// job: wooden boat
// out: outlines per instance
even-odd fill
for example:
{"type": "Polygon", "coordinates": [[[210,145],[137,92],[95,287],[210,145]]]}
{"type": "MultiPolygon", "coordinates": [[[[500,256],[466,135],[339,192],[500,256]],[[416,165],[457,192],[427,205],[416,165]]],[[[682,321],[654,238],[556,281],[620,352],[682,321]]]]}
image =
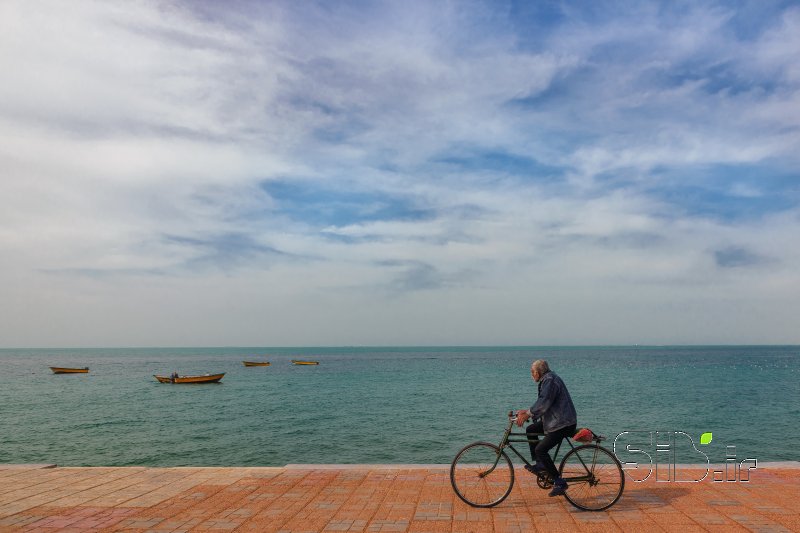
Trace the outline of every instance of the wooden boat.
{"type": "Polygon", "coordinates": [[[246,367],[266,366],[270,366],[271,363],[267,361],[260,362],[250,361],[243,361],[243,365],[246,367]]]}
{"type": "Polygon", "coordinates": [[[153,375],[160,383],[174,383],[178,384],[193,383],[216,383],[220,381],[225,374],[224,372],[219,374],[210,374],[195,376],[180,376],[176,377],[153,375]]]}
{"type": "Polygon", "coordinates": [[[79,368],[59,367],[49,367],[54,374],[61,374],[84,373],[88,373],[89,371],[88,367],[79,368]]]}
{"type": "Polygon", "coordinates": [[[297,365],[319,365],[319,361],[313,361],[295,360],[291,360],[292,364],[297,365]]]}

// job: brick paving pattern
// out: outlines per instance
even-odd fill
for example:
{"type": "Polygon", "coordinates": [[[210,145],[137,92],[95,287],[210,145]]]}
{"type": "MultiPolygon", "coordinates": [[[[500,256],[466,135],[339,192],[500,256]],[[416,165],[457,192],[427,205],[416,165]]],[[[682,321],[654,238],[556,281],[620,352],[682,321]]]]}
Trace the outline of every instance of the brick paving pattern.
{"type": "Polygon", "coordinates": [[[291,533],[309,532],[510,533],[576,531],[604,532],[619,531],[711,531],[800,532],[800,468],[788,466],[760,466],[751,475],[750,482],[714,482],[710,476],[700,483],[657,482],[653,479],[638,484],[628,478],[622,498],[612,509],[601,512],[580,512],[562,498],[551,498],[536,486],[535,478],[519,469],[514,489],[508,499],[492,509],[475,509],[458,500],[450,486],[447,466],[385,465],[299,466],[251,468],[78,468],[68,467],[48,468],[43,465],[0,465],[0,532],[247,532],[291,533]]]}

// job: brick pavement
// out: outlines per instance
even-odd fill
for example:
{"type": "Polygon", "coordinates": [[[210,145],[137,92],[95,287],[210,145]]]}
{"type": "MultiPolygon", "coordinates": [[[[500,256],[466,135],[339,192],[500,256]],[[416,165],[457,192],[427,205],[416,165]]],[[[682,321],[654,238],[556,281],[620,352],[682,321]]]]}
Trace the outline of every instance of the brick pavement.
{"type": "Polygon", "coordinates": [[[516,485],[508,499],[493,509],[475,509],[459,501],[450,487],[447,467],[432,465],[290,465],[280,468],[171,468],[115,467],[91,468],[0,465],[0,532],[170,532],[193,531],[226,532],[402,532],[419,533],[573,531],[605,532],[610,531],[744,531],[767,532],[800,531],[800,469],[795,464],[759,465],[748,482],[713,482],[711,476],[699,483],[656,482],[652,479],[638,484],[628,479],[622,499],[607,512],[579,512],[562,498],[550,498],[535,485],[535,478],[518,468],[516,485]]]}

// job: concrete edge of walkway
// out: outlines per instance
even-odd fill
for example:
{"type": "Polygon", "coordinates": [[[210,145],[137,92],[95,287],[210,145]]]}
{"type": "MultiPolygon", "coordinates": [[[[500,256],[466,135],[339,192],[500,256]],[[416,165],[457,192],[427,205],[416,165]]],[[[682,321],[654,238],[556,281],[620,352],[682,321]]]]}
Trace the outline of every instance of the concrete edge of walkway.
{"type": "MultiPolygon", "coordinates": [[[[793,461],[771,462],[762,462],[758,461],[758,468],[790,469],[800,469],[800,461],[793,461]]],[[[710,465],[713,467],[724,467],[724,465],[710,465]]]]}
{"type": "MultiPolygon", "coordinates": [[[[236,466],[155,466],[146,468],[198,469],[209,468],[254,468],[263,469],[268,468],[277,469],[312,470],[327,470],[362,469],[377,470],[418,469],[450,469],[450,464],[363,464],[319,464],[308,463],[304,464],[288,464],[282,467],[278,466],[264,466],[258,465],[236,466]]],[[[778,462],[757,462],[757,468],[790,469],[800,469],[800,461],[782,461],[778,462]]],[[[53,463],[9,464],[0,464],[1,469],[44,469],[55,468],[59,465],[53,463]]],[[[676,468],[689,469],[703,468],[703,463],[697,464],[680,464],[670,465],[676,468]]],[[[726,467],[724,463],[720,464],[710,464],[706,467],[717,469],[726,467]]],[[[108,465],[100,465],[99,467],[108,467],[108,465]]],[[[82,466],[79,468],[94,468],[82,466]]]]}
{"type": "Polygon", "coordinates": [[[0,468],[9,469],[39,469],[56,468],[58,464],[52,463],[44,463],[22,464],[4,464],[0,463],[0,468]]]}
{"type": "MultiPolygon", "coordinates": [[[[369,469],[373,470],[382,469],[449,469],[451,464],[286,464],[285,469],[324,470],[359,469],[369,469]]],[[[784,469],[800,469],[800,461],[785,461],[781,462],[757,462],[757,469],[765,468],[784,469]]],[[[726,465],[724,463],[720,464],[700,464],[682,464],[668,465],[671,467],[686,469],[701,469],[705,467],[712,469],[724,469],[726,465]]],[[[738,465],[742,461],[737,461],[738,465]]]]}
{"type": "Polygon", "coordinates": [[[286,464],[285,469],[302,470],[396,470],[419,469],[449,469],[451,464],[286,464]]]}

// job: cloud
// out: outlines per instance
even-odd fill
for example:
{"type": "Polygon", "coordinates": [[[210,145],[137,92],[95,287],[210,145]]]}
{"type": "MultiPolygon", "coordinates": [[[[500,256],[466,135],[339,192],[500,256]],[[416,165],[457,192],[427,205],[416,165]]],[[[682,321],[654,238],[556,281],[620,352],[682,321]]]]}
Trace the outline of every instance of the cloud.
{"type": "Polygon", "coordinates": [[[766,259],[744,248],[734,246],[714,251],[714,258],[718,266],[725,268],[745,267],[763,264],[766,259]]]}
{"type": "Polygon", "coordinates": [[[271,180],[264,183],[262,187],[283,213],[292,218],[301,220],[305,223],[326,226],[332,225],[341,226],[357,222],[373,220],[421,220],[435,217],[435,211],[416,205],[414,199],[400,195],[392,195],[373,190],[361,192],[356,188],[348,190],[328,189],[323,185],[316,183],[305,183],[300,180],[271,180]]]}
{"type": "Polygon", "coordinates": [[[403,268],[402,272],[398,274],[390,284],[392,289],[401,293],[409,291],[432,290],[441,288],[444,284],[445,280],[441,273],[432,265],[417,261],[383,261],[378,264],[381,266],[394,268],[399,267],[403,268]]]}
{"type": "Polygon", "coordinates": [[[253,240],[248,234],[234,233],[215,235],[202,238],[186,237],[174,235],[163,235],[164,241],[170,245],[189,249],[192,257],[176,267],[193,272],[207,267],[220,269],[227,272],[245,265],[259,264],[263,267],[264,259],[279,257],[286,257],[290,255],[271,246],[253,240]]]}
{"type": "Polygon", "coordinates": [[[208,3],[10,2],[0,4],[0,67],[10,74],[0,86],[0,274],[10,281],[0,295],[22,313],[0,315],[0,336],[11,344],[98,344],[93,322],[117,333],[102,342],[192,344],[223,301],[231,312],[202,342],[226,344],[405,343],[670,342],[727,342],[730,329],[741,332],[739,340],[798,341],[795,332],[775,321],[730,325],[739,319],[728,313],[730,293],[769,316],[797,316],[800,207],[798,160],[800,97],[800,9],[778,3],[638,4],[427,3],[230,3],[225,10],[208,3]],[[127,301],[124,321],[159,333],[144,341],[109,323],[106,302],[127,301]],[[166,332],[152,316],[153,301],[174,311],[192,308],[192,319],[166,332]],[[720,317],[720,328],[700,329],[682,312],[698,298],[704,311],[720,317]],[[80,322],[63,309],[78,301],[95,321],[80,322]],[[40,340],[42,320],[70,325],[40,340]],[[429,328],[437,320],[448,321],[447,339],[429,328]],[[610,317],[594,324],[592,311],[610,317]],[[395,335],[399,323],[408,338],[395,335]]]}

